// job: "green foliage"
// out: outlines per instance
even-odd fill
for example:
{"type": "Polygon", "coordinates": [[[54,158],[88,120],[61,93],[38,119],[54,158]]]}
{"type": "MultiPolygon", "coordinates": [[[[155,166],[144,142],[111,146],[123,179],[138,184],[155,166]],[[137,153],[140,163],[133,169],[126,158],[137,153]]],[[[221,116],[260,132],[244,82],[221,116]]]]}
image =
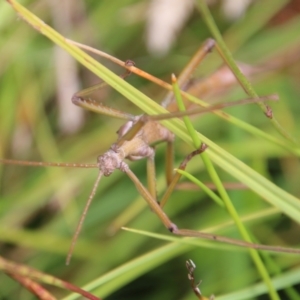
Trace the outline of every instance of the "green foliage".
{"type": "MultiPolygon", "coordinates": [[[[216,294],[217,299],[248,299],[268,292],[252,261],[248,250],[212,242],[175,238],[167,233],[160,221],[148,208],[128,178],[119,171],[102,180],[86,219],[69,268],[64,263],[73,232],[97,174],[97,170],[0,166],[0,251],[1,255],[90,290],[99,297],[107,299],[191,299],[195,298],[188,282],[185,261],[192,258],[197,267],[195,274],[202,282],[200,288],[204,295],[216,294]],[[147,231],[140,234],[120,230],[121,226],[147,231]]],[[[261,68],[259,73],[250,78],[253,90],[260,95],[279,93],[280,103],[270,103],[278,124],[272,124],[255,104],[229,109],[238,118],[262,131],[265,137],[250,126],[246,132],[237,121],[234,126],[211,114],[191,119],[199,138],[209,145],[207,154],[222,182],[240,181],[251,189],[227,191],[232,203],[253,241],[265,244],[299,248],[298,230],[300,217],[299,197],[299,147],[278,133],[278,128],[297,140],[299,133],[299,88],[297,82],[299,75],[299,28],[300,18],[297,14],[281,23],[276,15],[285,7],[287,1],[267,1],[255,2],[236,23],[223,18],[219,5],[210,8],[227,46],[236,60],[261,68]]],[[[50,29],[35,25],[35,30],[20,19],[9,4],[2,2],[0,6],[1,81],[0,98],[0,157],[13,159],[60,162],[94,162],[97,156],[107,150],[116,138],[116,132],[122,122],[92,113],[85,112],[85,121],[80,129],[70,133],[70,128],[60,126],[59,118],[68,111],[59,111],[58,99],[58,86],[66,87],[58,77],[63,68],[67,68],[59,58],[56,46],[38,31],[47,36],[66,50],[83,65],[73,66],[67,77],[76,74],[85,88],[97,82],[85,66],[113,86],[119,92],[109,91],[103,101],[108,105],[133,113],[145,112],[151,114],[165,112],[153,99],[163,99],[162,89],[133,75],[127,83],[68,44],[50,29]]],[[[63,25],[53,1],[23,1],[25,7],[63,35],[98,48],[124,60],[133,59],[139,68],[168,81],[172,72],[178,74],[205,39],[217,33],[205,26],[206,14],[203,19],[197,10],[178,35],[178,40],[165,58],[149,56],[144,45],[144,19],[147,9],[147,1],[126,1],[98,1],[72,2],[74,20],[68,30],[63,25]],[[135,12],[130,19],[127,14],[135,12]]],[[[179,227],[201,230],[242,239],[229,215],[202,191],[194,190],[174,191],[165,211],[179,227]]],[[[275,300],[279,289],[282,298],[299,299],[298,291],[290,286],[299,284],[298,255],[262,253],[261,257],[268,275],[275,280],[269,290],[275,300]]],[[[176,166],[194,147],[188,131],[180,120],[170,120],[162,122],[176,134],[176,166]]],[[[0,298],[33,299],[32,295],[22,289],[4,274],[0,274],[0,298]]],[[[157,190],[160,197],[165,189],[163,146],[157,146],[157,190]]],[[[195,76],[207,76],[222,63],[215,50],[197,71],[195,76]]],[[[219,93],[218,102],[248,97],[238,84],[219,93]]],[[[201,161],[195,157],[187,171],[203,182],[211,181],[201,161]]],[[[146,182],[145,161],[129,163],[142,182],[146,182]]],[[[55,291],[59,298],[78,299],[75,295],[67,296],[66,291],[55,291]]],[[[101,61],[116,73],[124,72],[109,62],[101,61]]]]}

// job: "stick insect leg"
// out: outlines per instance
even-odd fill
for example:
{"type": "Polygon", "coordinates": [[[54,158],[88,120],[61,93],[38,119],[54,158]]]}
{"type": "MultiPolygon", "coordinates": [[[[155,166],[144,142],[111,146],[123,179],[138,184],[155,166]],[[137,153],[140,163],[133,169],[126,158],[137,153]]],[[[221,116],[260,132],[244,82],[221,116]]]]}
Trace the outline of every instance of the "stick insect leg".
{"type": "MultiPolygon", "coordinates": [[[[108,85],[104,82],[99,83],[93,86],[82,90],[76,93],[72,96],[72,103],[83,108],[102,114],[113,117],[127,120],[131,120],[134,119],[134,116],[116,109],[111,108],[106,106],[101,103],[95,101],[88,97],[88,95],[89,95],[95,91],[101,89],[108,85]]],[[[124,79],[131,74],[131,72],[127,70],[123,75],[119,76],[124,79]]],[[[133,66],[134,64],[135,63],[129,60],[125,62],[125,65],[129,66],[133,66]]]]}
{"type": "MultiPolygon", "coordinates": [[[[155,160],[155,151],[153,147],[148,146],[146,152],[147,150],[147,155],[145,155],[147,158],[147,179],[148,189],[151,195],[154,199],[157,199],[156,186],[156,181],[155,160]]],[[[122,133],[121,136],[117,142],[114,147],[119,148],[123,145],[125,141],[128,141],[132,140],[145,124],[147,122],[148,122],[150,117],[146,115],[142,115],[144,116],[139,117],[138,121],[123,135],[122,133]]]]}
{"type": "Polygon", "coordinates": [[[172,222],[167,215],[162,209],[155,199],[152,197],[150,193],[139,180],[136,176],[130,169],[127,165],[124,171],[130,178],[133,182],[140,193],[146,201],[150,207],[157,215],[166,228],[172,233],[176,235],[187,237],[192,237],[199,238],[216,241],[242,247],[269,251],[276,252],[295,253],[300,254],[300,249],[296,249],[283,247],[279,246],[271,246],[251,243],[222,236],[206,233],[194,230],[185,229],[181,229],[177,227],[177,225],[172,222]]]}
{"type": "Polygon", "coordinates": [[[66,265],[69,265],[72,255],[73,251],[79,235],[82,228],[83,223],[85,219],[89,208],[96,193],[97,188],[101,179],[103,175],[102,172],[99,172],[97,178],[95,182],[91,193],[85,206],[82,214],[78,224],[74,235],[68,252],[66,261],[66,265]]]}
{"type": "MultiPolygon", "coordinates": [[[[176,172],[172,177],[172,179],[170,183],[167,188],[167,189],[159,203],[162,209],[164,207],[166,203],[173,191],[177,183],[181,177],[181,174],[180,174],[176,172]]],[[[182,162],[178,168],[184,171],[189,161],[195,156],[203,152],[204,152],[207,147],[207,145],[203,143],[202,143],[199,149],[196,150],[190,153],[182,162]]]]}
{"type": "Polygon", "coordinates": [[[148,189],[152,197],[152,198],[157,199],[156,182],[156,178],[155,163],[154,156],[155,158],[155,153],[153,150],[153,155],[147,158],[147,177],[148,189]]]}
{"type": "Polygon", "coordinates": [[[167,185],[168,187],[171,183],[173,178],[173,162],[174,158],[173,156],[174,150],[174,146],[173,142],[167,142],[166,153],[166,160],[165,169],[166,167],[165,173],[166,171],[166,177],[167,185]]]}
{"type": "MultiPolygon", "coordinates": [[[[203,60],[204,60],[208,53],[210,53],[215,45],[215,41],[212,39],[207,39],[201,46],[197,52],[195,53],[193,57],[180,74],[177,80],[178,84],[179,85],[181,89],[185,89],[185,86],[189,81],[191,77],[191,74],[193,74],[195,70],[203,60]]],[[[168,108],[168,110],[172,112],[172,111],[177,110],[177,105],[175,101],[174,100],[174,95],[172,91],[167,94],[167,95],[162,102],[162,106],[168,108]]]]}

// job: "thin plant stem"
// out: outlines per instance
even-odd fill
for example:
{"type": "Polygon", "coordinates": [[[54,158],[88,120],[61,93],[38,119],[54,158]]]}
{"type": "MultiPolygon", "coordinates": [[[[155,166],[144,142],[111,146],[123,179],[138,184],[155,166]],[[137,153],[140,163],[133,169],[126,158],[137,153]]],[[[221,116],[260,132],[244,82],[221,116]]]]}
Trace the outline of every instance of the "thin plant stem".
{"type": "MultiPolygon", "coordinates": [[[[205,150],[204,152],[200,154],[204,164],[209,174],[219,193],[221,198],[224,203],[227,210],[229,214],[233,219],[240,233],[244,240],[248,242],[252,242],[250,235],[247,231],[245,227],[240,219],[238,214],[231,201],[211,161],[207,155],[205,150]]],[[[269,293],[273,300],[280,299],[272,283],[271,279],[265,266],[259,255],[257,250],[253,249],[249,249],[250,255],[257,269],[265,283],[268,287],[269,293]]],[[[186,125],[187,129],[190,134],[196,148],[200,147],[201,142],[198,138],[189,117],[187,116],[183,118],[186,125]]],[[[178,106],[181,111],[185,110],[184,104],[180,94],[179,87],[176,81],[176,78],[173,74],[172,79],[174,92],[175,96],[178,106]]]]}

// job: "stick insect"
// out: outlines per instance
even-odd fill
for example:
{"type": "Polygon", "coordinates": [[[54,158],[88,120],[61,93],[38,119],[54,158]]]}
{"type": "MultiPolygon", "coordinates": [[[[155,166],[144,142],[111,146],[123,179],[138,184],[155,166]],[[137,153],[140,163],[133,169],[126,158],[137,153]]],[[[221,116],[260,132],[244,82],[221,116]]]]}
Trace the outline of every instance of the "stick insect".
{"type": "MultiPolygon", "coordinates": [[[[163,207],[167,201],[180,177],[177,173],[174,176],[172,161],[174,134],[162,125],[159,121],[171,118],[183,117],[189,115],[205,113],[220,109],[226,107],[235,105],[238,103],[223,103],[210,106],[206,108],[199,108],[183,112],[176,112],[160,115],[150,116],[146,115],[134,116],[95,102],[87,97],[91,92],[102,87],[102,83],[74,94],[72,100],[74,104],[86,109],[102,114],[126,120],[126,122],[118,131],[118,137],[116,142],[111,146],[109,150],[97,158],[97,163],[93,164],[77,164],[22,161],[17,161],[6,159],[1,159],[0,163],[30,166],[44,166],[86,168],[98,168],[99,172],[73,237],[66,263],[69,264],[74,248],[88,210],[100,181],[103,176],[109,176],[117,169],[127,174],[134,184],[138,191],[146,201],[152,210],[158,217],[166,228],[172,233],[176,235],[188,237],[202,238],[221,242],[243,247],[280,252],[296,253],[300,253],[300,249],[295,249],[276,246],[270,246],[257,244],[206,233],[194,230],[178,228],[170,219],[167,214],[163,211],[163,207]],[[155,182],[155,168],[154,159],[155,153],[154,148],[150,145],[162,142],[167,143],[166,175],[168,187],[160,202],[157,200],[155,182]],[[145,187],[131,170],[125,159],[134,160],[145,159],[147,159],[148,188],[145,187]]],[[[183,86],[194,69],[212,49],[214,46],[214,41],[210,39],[203,45],[194,58],[178,79],[173,76],[173,82],[178,81],[179,85],[183,86]]],[[[189,160],[195,156],[202,153],[206,149],[206,145],[202,144],[200,148],[188,155],[179,168],[184,170],[189,160]]],[[[161,105],[168,109],[172,102],[172,96],[168,95],[161,105]]],[[[251,103],[264,100],[264,99],[254,99],[242,100],[237,104],[242,104],[251,103]]],[[[125,67],[130,68],[134,64],[130,61],[127,61],[125,67]]],[[[126,72],[122,77],[124,78],[130,74],[126,72]]]]}

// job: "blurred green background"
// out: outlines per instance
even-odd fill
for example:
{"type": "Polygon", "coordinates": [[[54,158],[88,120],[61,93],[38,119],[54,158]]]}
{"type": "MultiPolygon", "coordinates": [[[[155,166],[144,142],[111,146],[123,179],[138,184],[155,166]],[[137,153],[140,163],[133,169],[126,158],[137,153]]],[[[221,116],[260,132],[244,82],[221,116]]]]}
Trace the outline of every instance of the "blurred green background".
{"type": "MultiPolygon", "coordinates": [[[[88,170],[0,166],[0,254],[8,259],[20,262],[81,286],[148,253],[154,255],[141,260],[142,265],[118,278],[111,279],[97,295],[109,299],[195,299],[188,280],[184,261],[191,259],[197,264],[196,277],[203,280],[201,288],[204,295],[228,295],[228,299],[245,299],[240,295],[236,296],[228,294],[250,288],[260,280],[246,251],[237,251],[216,243],[201,247],[180,245],[174,249],[165,242],[119,230],[122,225],[164,234],[166,231],[156,216],[149,210],[128,178],[119,171],[102,180],[86,219],[69,268],[64,263],[73,232],[97,174],[97,170],[88,170]]],[[[0,9],[0,157],[13,159],[58,162],[95,162],[98,155],[106,151],[116,139],[116,132],[123,122],[73,107],[70,100],[74,92],[97,83],[98,79],[79,65],[69,56],[23,22],[6,2],[2,0],[0,9]]],[[[171,73],[179,73],[205,39],[211,36],[193,1],[134,1],[97,1],[22,1],[28,9],[65,36],[107,52],[123,60],[133,59],[138,67],[168,82],[171,73]]],[[[236,60],[247,65],[250,80],[260,95],[278,93],[281,101],[271,105],[275,115],[282,125],[295,139],[299,139],[300,87],[300,1],[266,0],[252,3],[238,11],[238,4],[231,8],[223,1],[211,1],[210,8],[217,24],[236,60]]],[[[203,117],[193,119],[196,128],[215,142],[285,190],[296,196],[300,196],[299,175],[299,159],[278,147],[249,135],[209,114],[203,117]]],[[[165,210],[181,227],[197,229],[218,226],[224,229],[217,233],[239,238],[234,227],[222,225],[229,218],[199,190],[175,191],[165,210]]],[[[250,223],[249,227],[262,243],[299,246],[298,226],[284,216],[271,210],[259,224],[250,223]]],[[[230,195],[241,215],[263,211],[269,207],[250,191],[232,191],[230,195]]],[[[274,135],[278,135],[260,110],[254,105],[231,109],[234,115],[274,135]]],[[[0,277],[0,299],[34,299],[34,297],[1,272],[0,277]]],[[[94,94],[96,99],[116,108],[136,114],[141,112],[110,88],[94,94]]],[[[228,89],[212,86],[213,93],[207,93],[207,101],[224,101],[247,98],[238,84],[228,89]]],[[[270,267],[270,274],[283,273],[300,268],[297,256],[276,255],[270,267]]],[[[163,100],[164,90],[140,78],[132,75],[127,81],[158,101],[163,100]]],[[[195,73],[195,80],[209,76],[222,62],[215,50],[195,73]]],[[[157,146],[157,180],[159,196],[164,190],[164,146],[157,146]]],[[[175,141],[175,159],[178,164],[192,149],[179,141],[175,141]]],[[[129,164],[142,182],[146,182],[145,160],[129,164]]],[[[210,181],[201,166],[190,166],[189,170],[203,181],[210,181]]],[[[295,283],[295,288],[288,293],[281,291],[283,299],[300,299],[295,283]]],[[[116,73],[121,74],[123,70],[109,62],[99,59],[116,73]]],[[[68,294],[64,291],[52,289],[59,299],[68,294]]],[[[232,181],[231,176],[220,170],[223,181],[232,181]]],[[[253,290],[247,290],[246,298],[251,298],[253,290]]]]}

